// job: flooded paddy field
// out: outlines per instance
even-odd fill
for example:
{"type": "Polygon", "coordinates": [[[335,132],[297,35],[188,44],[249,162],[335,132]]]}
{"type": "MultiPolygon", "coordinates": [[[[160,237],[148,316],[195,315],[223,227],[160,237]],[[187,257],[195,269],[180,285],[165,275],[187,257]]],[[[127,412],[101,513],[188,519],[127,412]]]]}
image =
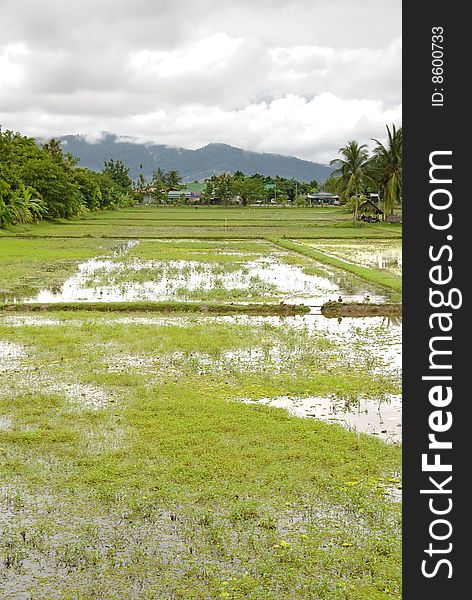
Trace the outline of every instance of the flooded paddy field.
{"type": "Polygon", "coordinates": [[[0,302],[15,297],[27,297],[44,288],[57,289],[61,287],[65,279],[75,273],[80,262],[101,255],[111,254],[118,246],[118,241],[111,240],[70,239],[66,238],[50,239],[34,239],[0,236],[0,258],[1,262],[0,277],[0,302]]]}
{"type": "Polygon", "coordinates": [[[308,242],[308,245],[331,255],[358,265],[380,270],[384,270],[400,277],[402,273],[402,249],[401,240],[345,240],[334,243],[327,240],[320,240],[316,242],[308,242]]]}
{"type": "MultiPolygon", "coordinates": [[[[0,489],[0,596],[7,598],[307,598],[401,598],[401,320],[378,317],[327,319],[313,309],[310,314],[290,317],[90,312],[0,313],[0,464],[3,485],[0,489]]],[[[67,300],[98,299],[109,293],[123,301],[169,298],[197,302],[214,298],[222,302],[273,301],[316,304],[329,299],[375,298],[382,303],[390,293],[352,275],[280,247],[264,239],[199,240],[192,237],[177,239],[80,240],[80,256],[71,257],[66,244],[50,246],[59,240],[41,239],[46,264],[68,262],[54,286],[39,267],[34,294],[18,292],[17,299],[67,300]]],[[[15,289],[0,278],[0,292],[7,298],[15,289]]],[[[10,264],[23,264],[23,257],[9,249],[10,264]]]]}
{"type": "Polygon", "coordinates": [[[335,407],[365,396],[390,403],[389,394],[399,394],[397,326],[379,321],[368,331],[376,355],[363,351],[364,325],[326,320],[316,316],[287,318],[176,317],[156,318],[53,313],[46,317],[6,316],[1,323],[2,357],[11,367],[3,372],[0,402],[2,420],[9,426],[1,430],[2,460],[7,482],[22,482],[3,496],[8,518],[5,554],[9,567],[4,569],[8,581],[18,589],[50,590],[78,590],[87,598],[100,571],[107,574],[104,581],[117,597],[131,588],[128,579],[115,574],[123,569],[133,578],[133,589],[165,591],[194,577],[202,589],[212,589],[215,596],[228,585],[240,597],[261,595],[267,589],[263,574],[287,592],[295,582],[288,573],[276,575],[281,566],[294,562],[303,575],[299,595],[316,582],[319,590],[338,593],[329,581],[319,581],[319,572],[335,567],[348,573],[362,551],[372,551],[370,536],[374,536],[377,552],[395,552],[399,513],[386,490],[398,487],[399,456],[397,446],[388,447],[369,435],[354,436],[340,426],[291,416],[286,410],[263,407],[264,397],[291,396],[295,407],[299,398],[323,397],[335,407]],[[352,339],[351,349],[343,343],[347,332],[352,339]],[[247,397],[261,406],[245,405],[247,397]]]}
{"type": "MultiPolygon", "coordinates": [[[[102,301],[106,302],[139,301],[200,301],[281,302],[319,307],[325,302],[342,297],[346,301],[362,301],[367,295],[372,301],[380,302],[390,298],[388,290],[365,282],[350,274],[280,248],[265,240],[200,241],[196,240],[119,240],[104,245],[105,254],[78,263],[75,272],[61,284],[41,289],[34,295],[21,296],[21,286],[16,294],[4,295],[3,301],[52,302],[102,301]]],[[[42,248],[57,244],[55,240],[43,240],[42,248]]],[[[90,247],[98,248],[96,242],[90,247]]],[[[49,272],[54,271],[53,264],[49,272]]]]}

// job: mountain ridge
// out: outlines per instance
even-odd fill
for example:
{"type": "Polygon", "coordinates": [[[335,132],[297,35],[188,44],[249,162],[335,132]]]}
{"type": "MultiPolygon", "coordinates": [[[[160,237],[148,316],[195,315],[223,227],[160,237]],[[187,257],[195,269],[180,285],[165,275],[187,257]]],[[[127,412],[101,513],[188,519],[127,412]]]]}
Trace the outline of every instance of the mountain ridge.
{"type": "Polygon", "coordinates": [[[80,159],[80,165],[97,171],[102,170],[105,160],[122,160],[130,169],[130,176],[135,180],[141,171],[140,164],[144,176],[149,180],[158,167],[166,171],[177,169],[185,182],[202,181],[210,176],[224,172],[234,173],[237,169],[248,175],[259,173],[265,176],[293,178],[302,181],[323,180],[327,178],[332,170],[329,166],[289,156],[272,153],[262,153],[240,148],[224,143],[211,143],[193,150],[151,142],[141,143],[124,138],[120,138],[114,134],[107,133],[97,141],[89,142],[82,135],[67,135],[59,137],[64,149],[80,159]]]}

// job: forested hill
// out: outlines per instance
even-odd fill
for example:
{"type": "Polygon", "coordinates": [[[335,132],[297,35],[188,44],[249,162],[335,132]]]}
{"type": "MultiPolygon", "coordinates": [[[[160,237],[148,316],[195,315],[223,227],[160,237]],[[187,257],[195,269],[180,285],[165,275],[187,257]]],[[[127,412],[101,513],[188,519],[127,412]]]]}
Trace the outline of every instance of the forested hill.
{"type": "Polygon", "coordinates": [[[238,170],[248,175],[259,173],[266,176],[279,176],[300,181],[325,180],[332,170],[329,166],[308,161],[289,156],[248,151],[225,144],[210,144],[196,150],[191,150],[156,144],[142,144],[126,141],[119,141],[115,135],[107,134],[97,143],[88,143],[84,137],[71,135],[60,137],[64,150],[80,158],[80,165],[98,171],[103,169],[104,161],[109,159],[122,160],[130,169],[130,175],[134,180],[138,175],[142,164],[142,174],[149,179],[158,167],[165,171],[178,170],[184,181],[201,181],[213,175],[224,172],[233,173],[238,170]]]}

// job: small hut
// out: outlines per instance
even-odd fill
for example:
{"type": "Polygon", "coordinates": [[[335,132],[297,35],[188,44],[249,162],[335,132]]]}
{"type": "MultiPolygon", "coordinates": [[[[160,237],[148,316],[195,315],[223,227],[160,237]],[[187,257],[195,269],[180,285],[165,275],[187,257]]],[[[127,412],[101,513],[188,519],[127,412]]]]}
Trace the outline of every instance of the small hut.
{"type": "Polygon", "coordinates": [[[375,222],[379,221],[379,218],[383,215],[383,211],[375,204],[371,200],[367,199],[359,205],[358,210],[358,219],[363,221],[370,222],[375,222]]]}

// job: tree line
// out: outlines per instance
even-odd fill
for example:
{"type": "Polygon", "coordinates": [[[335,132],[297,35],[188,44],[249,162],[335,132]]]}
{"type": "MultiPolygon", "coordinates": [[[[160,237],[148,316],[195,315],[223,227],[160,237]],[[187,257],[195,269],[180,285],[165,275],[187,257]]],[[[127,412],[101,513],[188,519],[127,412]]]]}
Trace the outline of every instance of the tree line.
{"type": "MultiPolygon", "coordinates": [[[[0,133],[0,227],[21,223],[37,222],[44,218],[74,218],[91,211],[120,208],[141,201],[145,195],[152,194],[158,203],[168,203],[168,190],[183,190],[182,177],[177,170],[164,171],[158,168],[148,183],[141,172],[134,183],[129,175],[129,168],[120,160],[105,161],[103,170],[98,172],[79,166],[77,158],[63,149],[60,142],[54,138],[43,144],[38,144],[35,139],[8,130],[0,133]]],[[[387,127],[387,140],[384,144],[375,139],[376,145],[370,156],[367,146],[352,140],[338,150],[340,156],[329,162],[334,169],[330,177],[322,183],[321,189],[339,195],[341,203],[350,206],[357,220],[360,202],[371,192],[377,193],[386,214],[391,214],[395,206],[401,204],[402,190],[402,128],[387,127]]],[[[200,203],[209,204],[216,198],[225,206],[236,200],[243,205],[268,202],[305,207],[307,194],[318,192],[318,181],[304,182],[277,176],[273,177],[256,174],[248,176],[238,170],[234,174],[226,173],[216,174],[206,180],[200,203]]],[[[189,202],[183,195],[179,203],[189,202]]]]}
{"type": "Polygon", "coordinates": [[[134,202],[131,180],[128,175],[128,169],[119,161],[107,161],[102,172],[97,172],[78,166],[78,159],[71,154],[64,151],[59,140],[53,139],[43,144],[38,144],[35,139],[8,130],[0,133],[0,227],[22,223],[39,222],[43,217],[58,218],[70,218],[80,216],[90,211],[128,206],[134,202]]]}
{"type": "MultiPolygon", "coordinates": [[[[226,173],[216,174],[205,180],[203,192],[199,200],[200,204],[210,204],[212,200],[216,198],[224,205],[228,205],[236,199],[243,205],[251,203],[273,201],[279,204],[297,203],[297,198],[301,200],[303,194],[317,191],[318,183],[315,179],[310,182],[300,182],[292,178],[264,176],[258,173],[248,176],[238,169],[234,174],[226,173]]],[[[135,193],[142,198],[150,195],[154,197],[158,203],[165,204],[171,202],[182,204],[189,203],[185,196],[168,201],[167,192],[171,190],[179,191],[184,189],[187,184],[182,183],[182,178],[179,172],[175,170],[164,173],[159,167],[148,182],[140,175],[136,181],[135,193]]]]}

